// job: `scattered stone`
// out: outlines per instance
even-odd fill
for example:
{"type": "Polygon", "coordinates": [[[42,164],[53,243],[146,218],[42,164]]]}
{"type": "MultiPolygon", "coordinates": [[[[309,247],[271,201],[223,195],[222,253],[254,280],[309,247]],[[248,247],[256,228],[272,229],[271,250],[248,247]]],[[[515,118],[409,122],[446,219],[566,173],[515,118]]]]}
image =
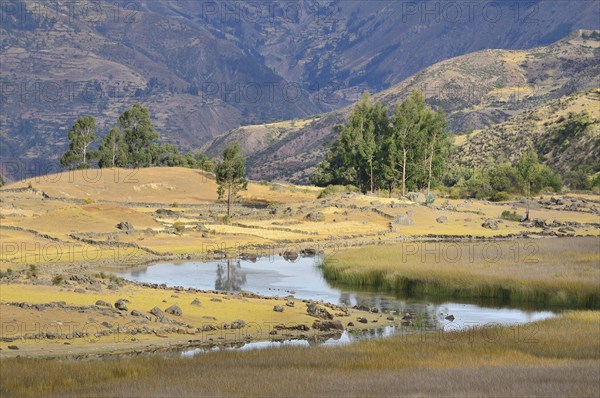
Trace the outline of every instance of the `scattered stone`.
{"type": "Polygon", "coordinates": [[[172,315],[178,316],[182,316],[182,311],[180,307],[178,305],[174,304],[166,309],[165,312],[166,312],[172,315]]]}
{"type": "Polygon", "coordinates": [[[282,312],[284,311],[284,307],[281,305],[276,305],[273,307],[273,311],[278,312],[282,312]]]}
{"type": "Polygon", "coordinates": [[[289,300],[286,302],[286,306],[290,307],[294,307],[295,303],[293,302],[295,301],[289,300]]]}
{"type": "Polygon", "coordinates": [[[18,346],[14,345],[9,345],[7,348],[11,350],[19,350],[18,346]]]}
{"type": "Polygon", "coordinates": [[[120,299],[116,301],[114,305],[116,309],[124,311],[127,311],[128,309],[126,303],[127,302],[123,299],[120,299]]]}
{"type": "Polygon", "coordinates": [[[213,302],[222,302],[222,299],[218,298],[211,298],[210,301],[213,302]]]}
{"type": "Polygon", "coordinates": [[[413,225],[414,223],[412,217],[409,213],[404,213],[406,214],[401,214],[397,216],[390,222],[392,231],[395,231],[396,226],[406,226],[413,225]]]}
{"type": "Polygon", "coordinates": [[[353,327],[354,325],[354,323],[352,322],[348,322],[347,326],[349,327],[353,327]]]}
{"type": "Polygon", "coordinates": [[[481,225],[482,227],[487,228],[491,230],[497,230],[498,228],[498,223],[496,220],[490,219],[486,219],[481,225]]]}
{"type": "Polygon", "coordinates": [[[436,222],[441,223],[445,223],[449,220],[448,219],[446,216],[441,216],[436,219],[436,222]]]}
{"type": "Polygon", "coordinates": [[[325,217],[323,213],[319,212],[309,212],[305,217],[307,220],[312,221],[320,221],[324,220],[325,217]]]}
{"type": "Polygon", "coordinates": [[[131,313],[132,316],[143,316],[143,315],[140,311],[136,310],[132,310],[131,313]]]}
{"type": "Polygon", "coordinates": [[[116,226],[116,228],[123,231],[127,233],[133,232],[134,228],[132,224],[130,222],[126,221],[120,221],[116,226]]]}
{"type": "Polygon", "coordinates": [[[197,306],[201,306],[201,303],[199,299],[197,298],[195,298],[191,303],[191,305],[197,306]]]}
{"type": "Polygon", "coordinates": [[[425,203],[426,201],[426,197],[423,193],[417,192],[408,192],[410,193],[406,194],[407,199],[413,202],[420,203],[425,203]]]}
{"type": "Polygon", "coordinates": [[[456,319],[455,318],[452,314],[445,316],[445,319],[451,322],[452,322],[456,319]]]}
{"type": "Polygon", "coordinates": [[[150,312],[151,314],[160,319],[164,318],[165,314],[160,308],[156,307],[155,307],[150,310],[150,312]]]}
{"type": "Polygon", "coordinates": [[[101,300],[97,300],[95,304],[96,306],[100,306],[112,308],[112,305],[109,303],[105,301],[101,300]]]}
{"type": "Polygon", "coordinates": [[[325,309],[310,302],[307,306],[307,312],[309,315],[317,317],[323,319],[329,319],[329,320],[333,319],[333,315],[330,313],[325,309]]]}
{"type": "Polygon", "coordinates": [[[392,315],[388,315],[386,319],[389,321],[394,321],[395,319],[392,315]]]}
{"type": "Polygon", "coordinates": [[[283,258],[287,261],[294,262],[298,259],[299,255],[297,252],[293,251],[285,251],[282,255],[283,258]]]}
{"type": "Polygon", "coordinates": [[[74,289],[74,292],[77,293],[84,294],[86,293],[85,289],[79,288],[74,289]]]}
{"type": "Polygon", "coordinates": [[[368,321],[367,319],[363,317],[359,317],[358,319],[357,317],[357,321],[361,323],[367,323],[368,321]]]}
{"type": "Polygon", "coordinates": [[[315,320],[312,326],[313,329],[317,329],[321,331],[339,330],[343,330],[343,326],[341,322],[338,320],[327,320],[323,321],[319,320],[315,320]]]}

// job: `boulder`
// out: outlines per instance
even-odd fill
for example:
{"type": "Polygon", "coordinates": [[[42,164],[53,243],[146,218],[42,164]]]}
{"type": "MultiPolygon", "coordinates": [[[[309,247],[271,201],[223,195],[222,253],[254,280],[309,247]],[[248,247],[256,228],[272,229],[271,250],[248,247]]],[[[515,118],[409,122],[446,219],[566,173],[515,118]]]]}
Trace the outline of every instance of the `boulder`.
{"type": "Polygon", "coordinates": [[[482,227],[487,228],[493,230],[497,230],[498,228],[498,223],[496,220],[490,219],[486,219],[481,225],[482,227]]]}
{"type": "Polygon", "coordinates": [[[125,232],[132,232],[134,229],[133,225],[130,222],[126,221],[120,221],[116,226],[116,228],[125,232]]]}
{"type": "Polygon", "coordinates": [[[407,213],[403,214],[401,214],[395,217],[391,222],[392,226],[396,225],[400,225],[404,226],[413,225],[413,220],[411,215],[407,213]]]}
{"type": "Polygon", "coordinates": [[[426,201],[426,197],[423,193],[417,192],[409,192],[406,196],[408,200],[418,203],[425,203],[426,201]]]}
{"type": "Polygon", "coordinates": [[[182,315],[182,311],[180,307],[177,305],[175,304],[165,309],[165,312],[171,314],[171,315],[180,316],[182,315]]]}
{"type": "Polygon", "coordinates": [[[95,304],[97,306],[107,307],[111,308],[112,306],[111,304],[105,301],[101,300],[97,300],[95,304]]]}
{"type": "Polygon", "coordinates": [[[155,307],[150,310],[150,312],[151,314],[160,319],[164,318],[165,314],[160,308],[156,307],[155,307]]]}
{"type": "Polygon", "coordinates": [[[125,300],[121,299],[120,299],[116,301],[114,305],[116,309],[124,311],[127,311],[128,309],[125,300]]]}
{"type": "Polygon", "coordinates": [[[191,303],[191,305],[197,306],[201,306],[201,303],[199,299],[197,298],[195,298],[191,303]]]}
{"type": "Polygon", "coordinates": [[[315,320],[312,326],[313,329],[317,329],[320,331],[341,330],[343,330],[343,326],[341,322],[338,320],[315,320]]]}
{"type": "Polygon", "coordinates": [[[448,220],[449,219],[445,216],[441,216],[436,219],[437,224],[438,223],[446,223],[448,220]]]}
{"type": "Polygon", "coordinates": [[[278,312],[282,312],[284,311],[284,307],[281,305],[276,305],[273,307],[273,311],[278,312]]]}
{"type": "Polygon", "coordinates": [[[323,213],[319,212],[309,212],[305,217],[307,220],[312,221],[320,221],[324,220],[325,217],[323,213]]]}

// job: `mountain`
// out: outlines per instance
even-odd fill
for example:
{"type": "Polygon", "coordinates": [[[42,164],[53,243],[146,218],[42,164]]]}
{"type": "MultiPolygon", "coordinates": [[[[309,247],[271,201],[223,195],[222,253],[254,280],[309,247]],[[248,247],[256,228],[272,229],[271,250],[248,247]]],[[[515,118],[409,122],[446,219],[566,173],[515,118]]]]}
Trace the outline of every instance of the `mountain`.
{"type": "Polygon", "coordinates": [[[598,27],[598,2],[582,0],[531,1],[526,3],[514,0],[478,5],[466,2],[323,1],[305,0],[278,2],[264,2],[168,0],[102,0],[91,2],[49,2],[41,0],[6,0],[2,4],[0,81],[1,85],[0,154],[3,163],[17,161],[23,168],[55,162],[66,147],[66,133],[76,118],[88,114],[97,116],[101,136],[111,127],[119,113],[135,102],[141,102],[150,109],[163,141],[188,149],[201,145],[217,134],[244,125],[253,125],[305,117],[342,108],[357,99],[364,90],[378,91],[392,87],[426,67],[448,58],[488,48],[522,49],[547,44],[576,29],[598,27]]]}
{"type": "MultiPolygon", "coordinates": [[[[425,94],[427,103],[435,109],[443,109],[448,119],[450,131],[457,133],[471,129],[481,129],[487,126],[504,122],[548,101],[600,86],[600,35],[598,31],[578,31],[551,45],[527,50],[484,50],[440,62],[410,77],[401,83],[374,95],[373,101],[381,101],[388,109],[403,101],[412,90],[417,89],[425,94]]],[[[328,144],[337,138],[334,125],[345,122],[353,106],[349,106],[293,126],[289,123],[279,126],[277,134],[264,134],[266,130],[274,131],[272,126],[255,126],[239,128],[226,133],[205,145],[202,149],[212,156],[218,156],[227,142],[241,141],[248,157],[250,176],[256,179],[278,178],[298,182],[306,182],[313,169],[324,157],[328,144]]]]}

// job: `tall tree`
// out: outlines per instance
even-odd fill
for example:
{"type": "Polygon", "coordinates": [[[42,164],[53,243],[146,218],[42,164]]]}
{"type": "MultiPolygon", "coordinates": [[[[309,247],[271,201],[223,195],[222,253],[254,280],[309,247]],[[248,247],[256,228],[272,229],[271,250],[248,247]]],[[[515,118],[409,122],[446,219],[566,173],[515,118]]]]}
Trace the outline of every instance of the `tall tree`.
{"type": "Polygon", "coordinates": [[[520,158],[516,164],[516,168],[520,187],[522,191],[526,196],[527,207],[526,212],[525,220],[529,220],[530,206],[531,187],[534,180],[539,179],[542,169],[537,154],[533,149],[530,149],[520,158]]]}
{"type": "Polygon", "coordinates": [[[432,180],[437,175],[441,174],[445,159],[449,156],[450,148],[452,144],[451,137],[446,129],[447,123],[442,111],[434,112],[428,111],[425,124],[425,138],[426,142],[428,174],[427,175],[427,194],[430,194],[432,180]]]}
{"type": "Polygon", "coordinates": [[[137,102],[131,107],[123,112],[119,118],[119,124],[124,134],[125,141],[128,148],[128,159],[127,163],[135,167],[147,167],[156,163],[158,155],[158,147],[155,142],[159,138],[159,134],[155,129],[150,117],[150,111],[137,102]]]}
{"type": "Polygon", "coordinates": [[[422,131],[423,125],[426,113],[425,99],[423,95],[417,91],[413,91],[405,101],[394,108],[392,119],[392,125],[398,160],[397,164],[401,172],[401,177],[402,196],[406,193],[407,180],[416,172],[416,160],[421,149],[419,147],[423,142],[422,131]],[[409,168],[414,167],[412,171],[409,168]]]}
{"type": "Polygon", "coordinates": [[[82,169],[92,167],[88,162],[97,156],[97,152],[89,150],[91,143],[97,138],[96,131],[96,122],[94,117],[90,116],[85,116],[78,119],[74,124],[68,133],[69,143],[69,149],[65,152],[61,158],[61,165],[70,169],[82,169]]]}
{"type": "Polygon", "coordinates": [[[231,218],[231,205],[236,198],[239,191],[247,189],[247,181],[245,177],[245,160],[241,152],[240,143],[236,143],[224,149],[222,161],[216,167],[215,171],[216,177],[216,181],[218,185],[217,193],[220,200],[226,198],[227,206],[227,217],[231,218]]]}
{"type": "Polygon", "coordinates": [[[127,162],[127,147],[124,135],[118,127],[113,127],[105,136],[99,148],[99,168],[114,167],[123,167],[127,162]]]}

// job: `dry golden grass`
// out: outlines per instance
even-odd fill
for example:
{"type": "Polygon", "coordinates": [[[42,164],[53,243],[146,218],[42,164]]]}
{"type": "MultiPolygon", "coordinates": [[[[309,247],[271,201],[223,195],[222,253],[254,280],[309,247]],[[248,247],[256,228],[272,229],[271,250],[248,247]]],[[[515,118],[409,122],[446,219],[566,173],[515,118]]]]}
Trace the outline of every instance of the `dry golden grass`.
{"type": "Polygon", "coordinates": [[[59,361],[50,366],[42,366],[45,362],[37,360],[6,360],[1,362],[2,378],[0,389],[5,395],[96,396],[198,396],[202,395],[221,396],[399,396],[597,396],[599,392],[600,343],[598,339],[599,312],[571,312],[560,317],[520,327],[491,328],[436,334],[420,333],[358,343],[343,347],[298,348],[294,347],[238,352],[233,351],[203,354],[193,358],[138,357],[113,361],[59,361]]]}

